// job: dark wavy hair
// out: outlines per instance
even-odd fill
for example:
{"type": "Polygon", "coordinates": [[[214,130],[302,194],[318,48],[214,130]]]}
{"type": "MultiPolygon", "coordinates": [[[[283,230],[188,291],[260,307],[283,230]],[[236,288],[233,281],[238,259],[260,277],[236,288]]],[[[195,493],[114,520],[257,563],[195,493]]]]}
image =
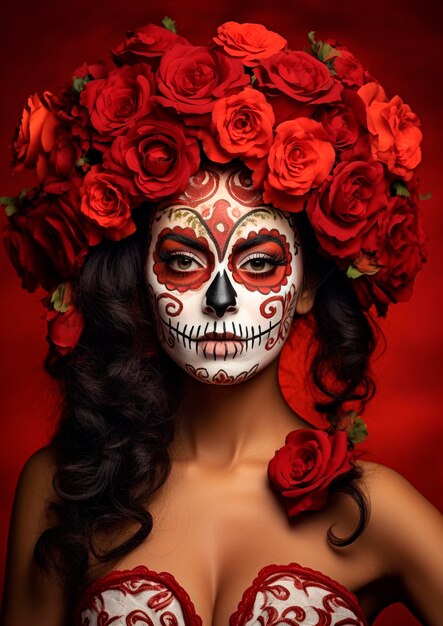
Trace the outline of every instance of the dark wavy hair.
{"type": "MultiPolygon", "coordinates": [[[[75,290],[78,306],[85,318],[85,328],[78,345],[68,357],[62,357],[50,349],[46,363],[46,370],[60,382],[64,399],[61,419],[51,444],[57,467],[53,483],[57,498],[48,505],[55,512],[58,524],[44,531],[37,541],[34,554],[37,562],[43,569],[59,576],[72,603],[87,580],[91,556],[99,562],[111,562],[134,549],[150,534],[154,521],[147,507],[155,492],[163,485],[170,471],[168,448],[174,433],[174,413],[180,393],[181,370],[164,354],[158,344],[154,323],[150,316],[144,269],[149,230],[147,214],[153,212],[139,207],[135,234],[118,242],[105,241],[91,250],[75,290]],[[137,529],[111,549],[103,550],[96,545],[97,531],[114,533],[127,530],[129,526],[137,529]]],[[[314,383],[329,400],[315,407],[326,414],[335,413],[347,400],[360,400],[363,404],[374,394],[375,386],[370,371],[370,358],[376,345],[376,325],[362,309],[349,281],[331,262],[317,253],[317,243],[310,224],[301,213],[294,218],[301,237],[305,262],[315,280],[319,280],[313,312],[316,321],[318,345],[310,370],[314,383]],[[338,384],[333,387],[326,381],[327,373],[332,371],[338,384]]],[[[368,503],[358,484],[360,470],[356,467],[333,484],[334,491],[348,493],[356,501],[360,511],[359,525],[349,537],[337,538],[329,528],[328,540],[336,546],[347,545],[363,532],[369,514],[368,503]]]]}

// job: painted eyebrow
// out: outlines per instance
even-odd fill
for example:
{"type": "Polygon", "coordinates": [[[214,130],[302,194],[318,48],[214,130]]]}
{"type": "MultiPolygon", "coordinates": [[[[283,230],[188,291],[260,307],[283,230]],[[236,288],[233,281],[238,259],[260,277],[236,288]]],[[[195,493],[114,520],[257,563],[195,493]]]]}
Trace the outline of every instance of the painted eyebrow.
{"type": "Polygon", "coordinates": [[[276,243],[281,249],[284,254],[287,252],[283,244],[279,238],[271,235],[258,235],[254,238],[246,241],[238,245],[236,249],[236,253],[242,252],[246,251],[255,246],[263,243],[272,242],[276,243]]]}
{"type": "Polygon", "coordinates": [[[207,247],[203,244],[192,238],[188,236],[171,233],[166,235],[165,235],[159,240],[158,245],[161,245],[164,241],[169,240],[173,240],[193,248],[196,250],[203,252],[207,252],[207,247]]]}

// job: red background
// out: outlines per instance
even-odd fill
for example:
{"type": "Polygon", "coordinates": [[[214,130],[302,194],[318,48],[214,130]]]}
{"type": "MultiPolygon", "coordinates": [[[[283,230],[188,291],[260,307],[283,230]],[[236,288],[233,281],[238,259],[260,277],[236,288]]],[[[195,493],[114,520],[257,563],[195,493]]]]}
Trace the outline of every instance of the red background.
{"type": "MultiPolygon", "coordinates": [[[[441,293],[443,220],[439,198],[441,136],[438,132],[441,113],[441,52],[439,39],[441,19],[429,1],[395,0],[345,1],[294,0],[290,3],[274,0],[208,2],[204,0],[163,0],[151,6],[145,0],[93,2],[86,0],[71,2],[26,0],[10,2],[2,17],[0,45],[2,96],[0,100],[0,195],[12,195],[26,185],[26,180],[13,178],[8,171],[10,138],[23,105],[31,92],[54,88],[69,78],[70,72],[84,61],[106,58],[107,50],[120,42],[125,30],[160,20],[165,14],[174,18],[181,34],[203,44],[215,33],[217,25],[228,20],[259,22],[287,37],[291,47],[302,48],[307,42],[304,35],[315,29],[319,36],[336,38],[351,49],[380,81],[390,96],[400,94],[422,120],[424,165],[421,169],[422,192],[432,191],[432,199],[422,203],[429,236],[429,261],[416,283],[414,298],[409,304],[393,306],[387,321],[382,326],[388,340],[388,352],[377,362],[378,393],[365,415],[370,429],[369,451],[372,457],[398,470],[438,507],[443,508],[441,443],[443,432],[441,413],[443,398],[439,367],[442,357],[441,293]]],[[[0,460],[0,571],[3,567],[8,522],[16,479],[25,460],[36,449],[48,441],[57,415],[57,401],[52,383],[42,373],[41,365],[45,349],[45,328],[38,296],[23,292],[1,249],[0,321],[2,350],[0,368],[1,393],[0,460]]],[[[400,624],[410,626],[417,623],[403,608],[396,606],[385,610],[376,622],[377,626],[400,624]]]]}

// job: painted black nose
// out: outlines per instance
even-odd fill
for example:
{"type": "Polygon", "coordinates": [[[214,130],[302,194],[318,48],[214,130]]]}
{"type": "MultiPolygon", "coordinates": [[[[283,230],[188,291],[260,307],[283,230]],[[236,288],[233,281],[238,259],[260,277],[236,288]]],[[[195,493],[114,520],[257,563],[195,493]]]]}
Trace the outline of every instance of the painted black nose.
{"type": "Polygon", "coordinates": [[[228,308],[236,306],[236,298],[237,294],[229,279],[225,269],[223,273],[219,272],[214,279],[208,288],[205,296],[206,300],[206,310],[214,311],[218,317],[222,317],[228,308]]]}

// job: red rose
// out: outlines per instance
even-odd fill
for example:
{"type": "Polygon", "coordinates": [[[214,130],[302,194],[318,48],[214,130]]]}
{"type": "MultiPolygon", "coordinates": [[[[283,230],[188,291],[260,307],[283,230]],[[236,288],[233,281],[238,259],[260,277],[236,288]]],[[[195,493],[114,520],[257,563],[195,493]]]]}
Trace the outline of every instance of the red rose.
{"type": "Polygon", "coordinates": [[[327,134],[329,140],[337,151],[344,151],[353,148],[366,127],[366,115],[365,106],[363,102],[356,93],[346,89],[342,95],[342,104],[332,105],[327,105],[319,108],[315,115],[315,119],[321,122],[327,134]]]}
{"type": "Polygon", "coordinates": [[[321,247],[332,255],[341,259],[351,259],[358,256],[363,246],[363,238],[374,223],[379,212],[387,206],[389,190],[388,183],[385,178],[383,166],[377,162],[357,161],[353,162],[342,162],[335,169],[331,178],[324,182],[317,194],[309,199],[306,209],[309,218],[321,247]]]}
{"type": "Polygon", "coordinates": [[[78,343],[84,327],[84,320],[82,315],[72,302],[65,312],[52,310],[47,314],[46,319],[48,323],[48,339],[56,348],[60,354],[65,355],[69,354],[78,343]]]}
{"type": "Polygon", "coordinates": [[[106,76],[108,71],[106,66],[103,62],[99,61],[91,64],[85,62],[75,70],[72,75],[73,80],[78,79],[85,79],[90,80],[103,78],[106,76]]]}
{"type": "Polygon", "coordinates": [[[414,279],[427,259],[427,250],[421,212],[418,206],[415,190],[411,190],[410,197],[397,196],[389,198],[387,210],[380,213],[377,219],[377,230],[375,235],[375,229],[368,234],[367,241],[363,243],[369,250],[376,249],[378,262],[381,267],[380,271],[372,279],[377,289],[375,295],[382,304],[394,303],[400,301],[405,302],[411,298],[413,290],[414,279]]]}
{"type": "Polygon", "coordinates": [[[54,143],[51,150],[48,154],[41,154],[37,162],[37,175],[42,182],[47,193],[63,193],[71,184],[66,182],[74,172],[76,163],[81,155],[81,150],[79,146],[69,130],[65,127],[60,125],[56,129],[54,135],[54,143]]]}
{"type": "Polygon", "coordinates": [[[331,57],[334,70],[341,81],[346,85],[352,88],[359,87],[365,84],[373,79],[363,65],[346,47],[341,45],[334,40],[329,39],[324,42],[330,45],[339,52],[338,56],[331,57]]]}
{"type": "Polygon", "coordinates": [[[318,187],[327,177],[333,166],[335,158],[335,152],[333,147],[327,140],[326,134],[321,124],[308,118],[299,118],[282,123],[277,127],[275,141],[271,148],[268,159],[269,172],[267,178],[264,182],[264,201],[284,210],[295,211],[302,210],[307,193],[314,187],[318,187]]]}
{"type": "Polygon", "coordinates": [[[128,192],[122,182],[110,173],[102,170],[101,166],[93,166],[86,176],[80,190],[81,200],[81,211],[89,218],[95,221],[103,230],[104,237],[114,240],[119,240],[132,234],[136,229],[131,217],[131,204],[128,192]]]}
{"type": "Polygon", "coordinates": [[[216,37],[214,37],[214,42],[223,47],[224,51],[229,55],[240,59],[245,66],[253,67],[258,64],[260,59],[269,57],[287,47],[287,41],[278,34],[268,30],[262,24],[246,23],[241,24],[231,21],[225,23],[218,28],[216,37]]]}
{"type": "Polygon", "coordinates": [[[52,109],[51,99],[53,95],[49,92],[45,92],[41,98],[37,93],[29,97],[26,105],[23,110],[21,121],[17,127],[13,143],[13,165],[19,170],[25,168],[31,169],[35,166],[40,155],[51,150],[55,139],[55,130],[60,123],[52,109]]]}
{"type": "Polygon", "coordinates": [[[130,65],[142,62],[149,62],[151,65],[175,44],[188,44],[187,40],[165,28],[154,24],[149,24],[134,31],[127,32],[127,39],[115,49],[111,51],[115,63],[120,66],[125,64],[130,65]]]}
{"type": "Polygon", "coordinates": [[[148,64],[138,64],[133,66],[114,70],[105,78],[91,81],[86,84],[80,96],[80,101],[89,111],[91,123],[98,132],[105,136],[115,137],[125,132],[132,125],[152,111],[154,104],[151,96],[155,90],[154,76],[148,64]]]}
{"type": "Polygon", "coordinates": [[[282,497],[289,517],[293,517],[306,510],[318,510],[326,505],[328,498],[328,487],[335,478],[351,470],[353,466],[351,454],[347,447],[347,434],[343,431],[338,431],[331,435],[324,431],[311,429],[300,429],[290,432],[286,437],[285,446],[279,449],[269,463],[268,470],[268,475],[273,487],[282,497]]]}
{"type": "Polygon", "coordinates": [[[220,50],[202,46],[197,47],[189,45],[175,45],[162,58],[157,75],[158,89],[164,96],[159,96],[155,99],[164,106],[172,107],[182,113],[199,115],[211,112],[217,100],[240,90],[250,83],[250,77],[244,73],[241,61],[230,57],[220,50]]]}
{"type": "Polygon", "coordinates": [[[413,175],[413,171],[421,161],[421,152],[420,145],[422,138],[422,134],[419,128],[420,123],[418,117],[413,113],[408,105],[403,103],[399,96],[395,96],[389,101],[382,87],[375,83],[368,83],[359,89],[358,94],[367,106],[367,123],[368,129],[371,134],[372,157],[386,164],[390,172],[401,177],[405,180],[410,180],[413,175]]]}
{"type": "Polygon", "coordinates": [[[27,231],[27,218],[24,216],[18,216],[10,223],[6,229],[6,234],[3,241],[5,250],[21,281],[21,287],[32,293],[39,285],[49,291],[57,284],[58,278],[55,272],[52,264],[49,258],[43,250],[31,237],[27,231]]]}
{"type": "Polygon", "coordinates": [[[110,149],[104,156],[104,163],[105,169],[114,170],[119,174],[126,177],[130,193],[143,202],[143,199],[156,200],[185,190],[191,175],[197,171],[200,163],[200,153],[197,141],[193,138],[186,137],[180,124],[152,119],[147,119],[140,122],[129,131],[127,135],[116,138],[110,149]]]}
{"type": "Polygon", "coordinates": [[[282,93],[302,104],[326,104],[340,101],[340,95],[342,88],[341,84],[333,79],[327,67],[313,56],[303,51],[293,51],[287,50],[278,53],[268,59],[263,59],[260,66],[254,69],[259,85],[273,95],[282,93]]]}
{"type": "Polygon", "coordinates": [[[212,113],[211,132],[203,131],[198,135],[203,141],[204,149],[209,158],[216,162],[229,162],[233,157],[252,158],[261,158],[267,155],[272,144],[273,136],[274,115],[272,108],[262,93],[248,86],[241,93],[217,101],[212,113]]]}
{"type": "Polygon", "coordinates": [[[40,200],[36,208],[30,211],[26,218],[26,230],[38,246],[42,248],[51,261],[58,275],[62,278],[69,278],[77,275],[91,246],[96,245],[101,239],[99,229],[82,215],[79,209],[79,199],[74,189],[70,194],[66,193],[55,198],[45,197],[40,200]]]}

